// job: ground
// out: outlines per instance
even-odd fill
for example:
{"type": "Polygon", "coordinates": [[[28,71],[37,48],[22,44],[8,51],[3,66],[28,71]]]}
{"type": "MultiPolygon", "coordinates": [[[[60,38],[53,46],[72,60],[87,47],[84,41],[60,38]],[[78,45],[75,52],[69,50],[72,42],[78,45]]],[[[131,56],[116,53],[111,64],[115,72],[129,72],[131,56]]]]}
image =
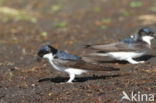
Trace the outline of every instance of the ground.
{"type": "MultiPolygon", "coordinates": [[[[97,44],[102,43],[104,44],[114,42],[133,34],[137,32],[139,28],[146,26],[150,27],[154,29],[156,28],[156,7],[155,9],[156,1],[154,0],[39,0],[0,0],[0,73],[0,103],[72,103],[70,102],[79,103],[120,103],[123,95],[122,92],[124,91],[129,95],[133,90],[136,94],[139,91],[144,94],[156,93],[156,66],[155,49],[151,50],[146,57],[142,58],[147,62],[144,64],[133,65],[128,63],[113,62],[103,63],[103,65],[108,64],[112,66],[120,68],[120,71],[106,72],[92,72],[78,76],[73,84],[62,83],[68,80],[68,75],[57,71],[52,68],[46,60],[39,62],[37,59],[37,51],[42,45],[49,44],[55,47],[73,54],[82,56],[88,53],[82,47],[82,45],[89,44],[97,44]]],[[[156,40],[152,40],[152,47],[154,48],[156,40]]],[[[130,101],[124,100],[124,103],[130,101]]]]}

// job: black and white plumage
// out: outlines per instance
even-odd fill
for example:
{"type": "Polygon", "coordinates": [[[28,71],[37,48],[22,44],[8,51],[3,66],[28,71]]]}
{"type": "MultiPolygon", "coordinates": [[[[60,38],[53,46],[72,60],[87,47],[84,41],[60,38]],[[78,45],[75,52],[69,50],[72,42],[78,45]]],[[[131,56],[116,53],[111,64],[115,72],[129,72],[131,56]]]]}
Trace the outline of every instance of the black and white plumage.
{"type": "Polygon", "coordinates": [[[89,71],[107,71],[118,70],[120,69],[116,69],[111,67],[103,67],[92,64],[86,62],[80,57],[73,55],[70,54],[60,50],[58,50],[53,47],[49,45],[46,45],[42,47],[41,48],[38,52],[38,56],[48,59],[49,63],[53,66],[53,68],[59,71],[64,72],[69,74],[70,78],[67,82],[70,83],[74,80],[76,74],[77,75],[82,75],[80,74],[85,73],[89,71]]]}
{"type": "Polygon", "coordinates": [[[144,61],[136,61],[132,58],[136,58],[141,56],[147,53],[148,51],[151,47],[151,40],[155,38],[156,38],[156,35],[155,35],[153,30],[151,28],[145,27],[139,30],[137,34],[131,36],[118,42],[113,43],[104,45],[86,45],[85,48],[96,50],[96,52],[94,53],[89,54],[89,55],[94,56],[109,56],[118,60],[124,60],[128,61],[128,62],[133,64],[144,63],[144,61]]]}

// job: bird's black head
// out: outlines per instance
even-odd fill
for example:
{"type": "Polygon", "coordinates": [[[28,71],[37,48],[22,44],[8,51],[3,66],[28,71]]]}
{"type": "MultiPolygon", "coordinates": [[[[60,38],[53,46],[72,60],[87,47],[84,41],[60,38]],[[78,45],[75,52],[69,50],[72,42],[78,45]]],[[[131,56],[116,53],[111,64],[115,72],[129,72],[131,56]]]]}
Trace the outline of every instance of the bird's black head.
{"type": "Polygon", "coordinates": [[[49,45],[44,45],[46,46],[43,46],[39,49],[38,54],[38,56],[43,57],[45,54],[52,53],[53,55],[57,53],[57,49],[56,49],[53,47],[49,45]]]}
{"type": "Polygon", "coordinates": [[[138,33],[141,37],[144,36],[150,36],[156,38],[156,36],[154,32],[151,28],[147,27],[143,27],[145,28],[141,28],[138,33]]]}

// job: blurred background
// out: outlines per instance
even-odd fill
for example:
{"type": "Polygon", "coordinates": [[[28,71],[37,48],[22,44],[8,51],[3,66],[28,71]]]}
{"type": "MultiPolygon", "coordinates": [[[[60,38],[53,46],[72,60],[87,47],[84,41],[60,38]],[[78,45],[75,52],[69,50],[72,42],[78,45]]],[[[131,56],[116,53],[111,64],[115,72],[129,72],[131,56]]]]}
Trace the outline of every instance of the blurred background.
{"type": "MultiPolygon", "coordinates": [[[[102,43],[104,44],[116,41],[129,36],[137,32],[141,27],[148,26],[155,30],[156,26],[156,0],[0,0],[0,67],[0,102],[5,103],[9,102],[8,98],[10,95],[10,101],[27,103],[45,100],[49,101],[50,96],[53,96],[53,92],[46,91],[44,87],[50,88],[48,89],[50,90],[54,88],[51,88],[52,83],[50,82],[41,85],[36,81],[40,78],[49,77],[54,77],[60,75],[60,73],[53,73],[48,63],[37,64],[36,59],[36,54],[38,50],[42,45],[49,44],[55,47],[73,54],[78,55],[82,55],[86,54],[86,51],[82,49],[81,45],[90,44],[97,44],[102,43]],[[16,94],[15,91],[19,91],[16,94]],[[44,97],[40,96],[44,94],[44,97]],[[50,70],[52,73],[49,73],[50,70]],[[42,94],[42,90],[44,93],[42,94]],[[14,97],[18,96],[18,98],[14,97]]],[[[62,93],[62,100],[73,101],[78,98],[76,96],[75,99],[64,98],[62,93]]],[[[105,98],[101,97],[94,100],[99,102],[105,98]]],[[[93,92],[91,88],[94,87],[89,87],[91,90],[91,94],[95,94],[96,91],[93,92]]],[[[58,87],[58,92],[56,92],[57,95],[61,92],[58,87]]],[[[82,97],[80,100],[88,101],[82,97]]],[[[117,96],[116,101],[121,100],[117,96]]],[[[113,95],[118,94],[118,91],[114,94],[110,94],[113,95]]],[[[53,99],[52,101],[57,101],[57,99],[53,99]]],[[[105,88],[101,90],[105,92],[105,88]]],[[[81,95],[82,91],[77,95],[81,95]]],[[[152,60],[154,65],[156,63],[152,60]]],[[[101,87],[105,87],[102,84],[101,87]]],[[[62,85],[62,91],[64,88],[62,85]]],[[[78,86],[77,88],[82,88],[78,86]]],[[[59,97],[58,101],[61,99],[59,97]]],[[[76,89],[72,87],[70,88],[76,89]]],[[[74,91],[70,91],[71,93],[74,91]]],[[[83,95],[85,96],[89,94],[83,95]]]]}

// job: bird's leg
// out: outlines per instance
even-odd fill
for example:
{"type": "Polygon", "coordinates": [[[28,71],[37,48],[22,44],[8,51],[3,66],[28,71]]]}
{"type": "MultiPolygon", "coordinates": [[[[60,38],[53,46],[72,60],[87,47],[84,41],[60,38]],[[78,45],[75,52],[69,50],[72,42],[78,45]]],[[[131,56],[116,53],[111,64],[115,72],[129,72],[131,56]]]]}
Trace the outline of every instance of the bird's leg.
{"type": "Polygon", "coordinates": [[[144,61],[135,61],[134,59],[130,58],[128,58],[127,61],[132,64],[135,64],[144,63],[144,61]]]}
{"type": "Polygon", "coordinates": [[[75,78],[75,74],[73,74],[69,73],[70,79],[66,82],[68,83],[72,83],[72,82],[74,79],[75,78]]]}

